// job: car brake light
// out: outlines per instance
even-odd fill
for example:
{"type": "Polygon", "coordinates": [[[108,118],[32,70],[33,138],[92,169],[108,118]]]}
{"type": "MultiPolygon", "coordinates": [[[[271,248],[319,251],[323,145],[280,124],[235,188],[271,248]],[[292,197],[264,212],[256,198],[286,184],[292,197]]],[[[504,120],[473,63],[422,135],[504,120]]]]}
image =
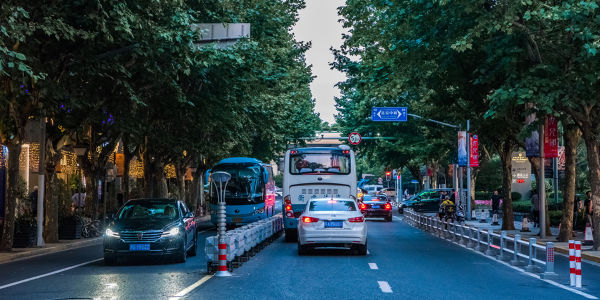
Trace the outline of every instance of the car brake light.
{"type": "Polygon", "coordinates": [[[385,205],[385,209],[387,210],[391,210],[392,208],[390,203],[386,203],[385,205]]]}
{"type": "Polygon", "coordinates": [[[349,218],[348,221],[354,223],[360,222],[364,222],[364,217],[355,217],[353,218],[349,218]]]}
{"type": "Polygon", "coordinates": [[[294,216],[292,212],[291,211],[287,211],[286,213],[286,217],[291,218],[295,217],[294,216]]]}
{"type": "Polygon", "coordinates": [[[361,210],[367,209],[367,208],[366,204],[362,203],[359,205],[361,210]]]}
{"type": "Polygon", "coordinates": [[[309,223],[318,222],[319,220],[318,218],[308,217],[303,217],[302,220],[305,223],[309,223]]]}
{"type": "Polygon", "coordinates": [[[288,203],[285,207],[286,211],[291,211],[292,210],[292,206],[289,204],[288,203]]]}

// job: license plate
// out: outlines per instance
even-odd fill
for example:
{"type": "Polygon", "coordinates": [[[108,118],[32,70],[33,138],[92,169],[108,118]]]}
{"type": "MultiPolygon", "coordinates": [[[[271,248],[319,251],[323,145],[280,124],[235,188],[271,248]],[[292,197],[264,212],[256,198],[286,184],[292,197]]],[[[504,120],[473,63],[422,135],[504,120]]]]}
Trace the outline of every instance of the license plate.
{"type": "Polygon", "coordinates": [[[372,205],[372,208],[377,209],[381,208],[380,207],[379,205],[372,205]]]}
{"type": "Polygon", "coordinates": [[[235,223],[240,223],[242,222],[242,218],[232,218],[232,222],[235,223]]]}
{"type": "Polygon", "coordinates": [[[342,228],[343,226],[343,221],[325,221],[325,228],[342,228]]]}
{"type": "Polygon", "coordinates": [[[129,250],[132,251],[150,251],[150,244],[130,244],[129,250]]]}

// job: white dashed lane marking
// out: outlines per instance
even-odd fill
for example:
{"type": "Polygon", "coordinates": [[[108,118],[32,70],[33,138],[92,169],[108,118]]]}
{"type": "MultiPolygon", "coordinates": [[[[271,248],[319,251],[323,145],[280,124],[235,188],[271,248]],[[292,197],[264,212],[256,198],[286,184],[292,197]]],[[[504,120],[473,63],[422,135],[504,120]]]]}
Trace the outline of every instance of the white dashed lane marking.
{"type": "Polygon", "coordinates": [[[374,270],[378,270],[378,267],[376,263],[368,263],[368,264],[370,268],[370,269],[374,270]]]}
{"type": "Polygon", "coordinates": [[[378,281],[379,287],[383,293],[393,293],[393,292],[390,285],[389,285],[387,281],[378,281]]]}

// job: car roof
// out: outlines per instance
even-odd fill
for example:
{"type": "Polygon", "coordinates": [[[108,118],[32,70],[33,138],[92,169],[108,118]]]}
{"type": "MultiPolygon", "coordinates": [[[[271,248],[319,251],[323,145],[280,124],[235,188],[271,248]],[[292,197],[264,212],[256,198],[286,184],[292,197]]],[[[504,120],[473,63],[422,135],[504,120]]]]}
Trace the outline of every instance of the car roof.
{"type": "Polygon", "coordinates": [[[327,201],[331,200],[342,201],[354,201],[354,199],[348,198],[312,198],[314,199],[310,199],[310,201],[327,201]]]}
{"type": "Polygon", "coordinates": [[[179,200],[171,198],[139,198],[135,199],[131,199],[126,202],[175,202],[179,201],[179,200]]]}

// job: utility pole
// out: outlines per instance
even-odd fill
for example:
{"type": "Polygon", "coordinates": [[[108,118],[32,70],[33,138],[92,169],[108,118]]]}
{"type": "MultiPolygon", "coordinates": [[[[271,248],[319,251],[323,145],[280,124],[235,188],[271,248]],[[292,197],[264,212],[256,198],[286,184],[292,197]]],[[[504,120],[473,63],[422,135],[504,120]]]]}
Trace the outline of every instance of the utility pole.
{"type": "Polygon", "coordinates": [[[37,246],[42,247],[45,243],[43,237],[44,204],[45,178],[45,164],[46,132],[46,118],[44,113],[42,111],[42,115],[40,117],[40,138],[39,155],[38,178],[38,190],[37,213],[37,246]]]}
{"type": "Polygon", "coordinates": [[[539,219],[540,237],[542,239],[546,238],[546,218],[545,209],[546,205],[545,192],[545,186],[544,182],[545,178],[544,161],[545,163],[544,154],[544,123],[546,122],[541,122],[539,130],[539,173],[537,182],[538,186],[539,219]]]}
{"type": "Polygon", "coordinates": [[[471,155],[471,151],[470,128],[470,120],[467,120],[466,135],[467,157],[467,195],[466,199],[467,203],[466,202],[467,211],[466,216],[467,220],[471,220],[471,169],[470,165],[471,155]]]}

